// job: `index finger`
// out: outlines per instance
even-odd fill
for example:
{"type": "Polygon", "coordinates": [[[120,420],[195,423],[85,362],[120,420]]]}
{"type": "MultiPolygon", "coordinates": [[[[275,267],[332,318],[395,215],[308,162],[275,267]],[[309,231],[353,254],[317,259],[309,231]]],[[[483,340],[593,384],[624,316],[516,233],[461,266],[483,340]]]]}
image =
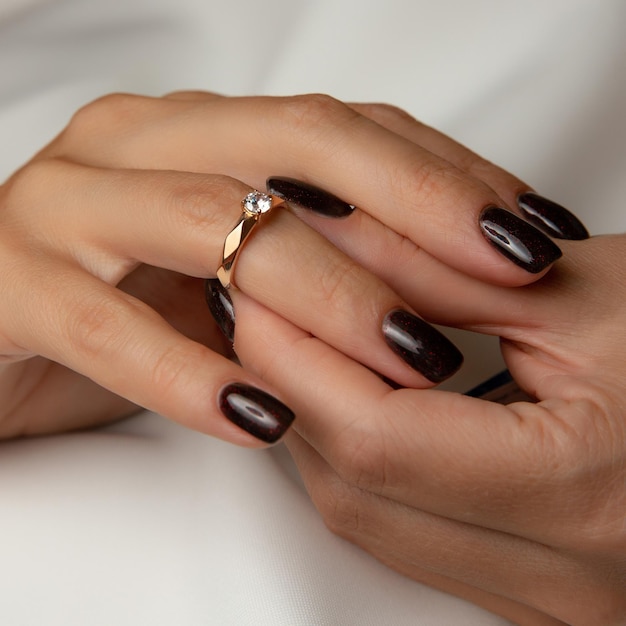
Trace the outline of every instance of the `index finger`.
{"type": "MultiPolygon", "coordinates": [[[[511,285],[528,283],[561,256],[559,248],[545,235],[509,210],[505,201],[483,181],[463,171],[447,160],[361,115],[346,105],[326,96],[315,95],[288,99],[221,100],[211,103],[212,115],[218,119],[226,113],[251,145],[247,152],[262,154],[265,168],[274,168],[269,172],[293,177],[322,187],[344,199],[408,239],[447,265],[484,280],[511,285]],[[271,153],[262,148],[272,144],[271,153]],[[261,126],[254,117],[264,120],[261,126]]],[[[234,164],[241,161],[240,154],[223,155],[234,164]]],[[[248,176],[256,175],[251,167],[248,176]]]]}
{"type": "Polygon", "coordinates": [[[128,98],[105,100],[79,117],[95,138],[86,142],[84,132],[71,132],[54,148],[95,165],[224,173],[262,189],[268,175],[288,176],[317,185],[342,198],[404,236],[447,265],[489,282],[511,285],[528,284],[562,255],[558,247],[545,235],[508,210],[505,202],[487,184],[406,138],[395,133],[329,96],[312,95],[286,98],[216,98],[180,100],[143,99],[130,102],[128,98]],[[115,139],[98,135],[98,116],[130,126],[119,130],[115,139]],[[113,116],[115,107],[120,107],[124,115],[113,116]]]}

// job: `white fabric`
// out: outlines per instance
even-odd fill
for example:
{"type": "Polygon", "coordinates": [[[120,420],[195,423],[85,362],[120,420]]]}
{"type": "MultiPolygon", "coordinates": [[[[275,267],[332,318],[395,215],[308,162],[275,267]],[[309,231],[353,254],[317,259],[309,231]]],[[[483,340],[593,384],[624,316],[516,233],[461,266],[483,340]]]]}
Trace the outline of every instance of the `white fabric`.
{"type": "MultiPolygon", "coordinates": [[[[325,91],[343,99],[393,102],[456,137],[575,211],[595,233],[625,229],[622,199],[626,196],[626,80],[625,4],[619,0],[477,0],[295,1],[121,0],[0,0],[0,180],[8,175],[63,127],[76,107],[103,93],[119,90],[157,94],[180,88],[202,88],[233,94],[325,91]]],[[[355,625],[501,626],[506,622],[466,603],[402,578],[326,530],[308,499],[282,447],[265,453],[242,450],[172,425],[158,416],[147,414],[103,431],[3,444],[0,456],[0,622],[18,626],[139,625],[256,625],[278,626],[355,625]]],[[[453,384],[463,390],[500,367],[494,342],[480,343],[480,355],[453,384]]],[[[471,352],[474,338],[462,337],[466,352],[471,352]]]]}

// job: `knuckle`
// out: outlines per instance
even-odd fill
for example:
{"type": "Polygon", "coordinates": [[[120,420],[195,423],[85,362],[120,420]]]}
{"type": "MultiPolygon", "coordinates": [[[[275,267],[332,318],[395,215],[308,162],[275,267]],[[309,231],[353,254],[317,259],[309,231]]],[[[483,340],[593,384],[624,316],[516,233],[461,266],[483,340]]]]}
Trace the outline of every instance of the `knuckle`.
{"type": "MultiPolygon", "coordinates": [[[[457,165],[461,170],[465,171],[470,175],[479,180],[488,180],[493,177],[496,170],[495,166],[490,162],[468,150],[459,151],[457,165]]],[[[506,184],[515,179],[511,176],[500,176],[506,184]]]]}
{"type": "Polygon", "coordinates": [[[306,124],[317,122],[327,119],[331,119],[349,110],[347,106],[340,101],[328,95],[315,93],[288,97],[279,101],[279,109],[285,117],[291,120],[306,124]]]}
{"type": "Polygon", "coordinates": [[[63,137],[66,141],[99,135],[105,129],[109,132],[113,129],[130,126],[143,116],[149,98],[123,93],[112,93],[101,97],[81,107],[75,112],[63,133],[63,137]]]}
{"type": "Polygon", "coordinates": [[[199,229],[203,231],[210,230],[222,221],[223,215],[222,207],[235,207],[247,189],[242,183],[226,176],[211,176],[191,175],[176,178],[173,183],[167,185],[165,192],[165,206],[168,213],[176,223],[186,229],[190,229],[195,232],[199,229]]]}
{"type": "Polygon", "coordinates": [[[346,295],[355,292],[362,294],[364,290],[360,288],[362,281],[362,273],[358,266],[350,261],[344,264],[335,262],[329,262],[325,270],[320,273],[320,279],[318,283],[319,295],[319,299],[326,304],[329,304],[341,310],[346,295]]]}
{"type": "Polygon", "coordinates": [[[397,106],[386,103],[377,103],[368,103],[360,104],[359,108],[363,114],[375,121],[385,122],[392,121],[398,121],[404,123],[410,123],[419,126],[424,126],[421,122],[417,121],[411,114],[397,106]]]}
{"type": "Polygon", "coordinates": [[[16,172],[1,189],[0,196],[0,203],[2,210],[0,214],[3,221],[14,219],[24,220],[30,213],[44,204],[49,204],[50,197],[55,195],[55,191],[58,187],[58,179],[65,171],[68,165],[51,158],[43,158],[31,162],[16,172]]]}
{"type": "Polygon", "coordinates": [[[102,359],[104,355],[113,353],[126,336],[125,330],[129,323],[127,306],[121,301],[107,297],[103,294],[92,294],[91,296],[83,297],[75,301],[68,312],[67,338],[74,351],[84,357],[102,359]]]}
{"type": "Polygon", "coordinates": [[[201,90],[177,90],[166,93],[163,97],[165,99],[192,101],[207,101],[224,97],[220,93],[201,90]]]}
{"type": "Polygon", "coordinates": [[[289,132],[298,131],[300,135],[299,138],[317,143],[316,139],[326,141],[329,135],[333,135],[337,128],[344,126],[358,117],[358,113],[342,102],[330,96],[323,94],[306,94],[308,95],[293,96],[277,101],[277,107],[279,124],[289,132]]]}
{"type": "Polygon", "coordinates": [[[336,472],[346,484],[365,491],[376,493],[382,493],[387,486],[389,473],[388,462],[389,457],[387,453],[383,428],[373,432],[354,423],[353,427],[346,428],[335,440],[331,455],[336,472]]]}
{"type": "Polygon", "coordinates": [[[348,539],[358,534],[360,530],[363,516],[362,511],[362,497],[359,490],[347,484],[336,476],[322,483],[319,488],[311,494],[314,503],[320,513],[325,524],[332,533],[344,538],[348,539]]]}
{"type": "Polygon", "coordinates": [[[110,297],[108,291],[94,290],[93,294],[84,295],[84,288],[80,298],[67,308],[65,318],[70,320],[63,337],[59,336],[58,341],[63,343],[59,348],[68,354],[67,345],[72,353],[79,355],[81,362],[113,362],[131,356],[136,365],[142,367],[151,389],[158,389],[166,396],[179,394],[181,388],[187,388],[196,375],[198,366],[206,357],[207,350],[203,345],[190,341],[159,342],[148,345],[142,342],[142,331],[146,325],[155,322],[160,324],[164,321],[149,305],[130,296],[110,297]]]}
{"type": "Polygon", "coordinates": [[[205,355],[206,349],[199,344],[185,342],[172,344],[166,348],[161,348],[158,354],[154,357],[149,371],[150,375],[151,387],[159,390],[166,396],[174,396],[179,395],[181,389],[187,388],[197,372],[197,365],[205,355]]]}
{"type": "Polygon", "coordinates": [[[451,168],[442,162],[431,160],[425,162],[422,157],[416,162],[409,164],[409,172],[398,172],[399,178],[393,182],[401,192],[403,197],[412,199],[415,207],[431,207],[438,204],[438,200],[445,190],[449,202],[450,194],[454,194],[454,188],[457,182],[457,177],[451,168]]]}

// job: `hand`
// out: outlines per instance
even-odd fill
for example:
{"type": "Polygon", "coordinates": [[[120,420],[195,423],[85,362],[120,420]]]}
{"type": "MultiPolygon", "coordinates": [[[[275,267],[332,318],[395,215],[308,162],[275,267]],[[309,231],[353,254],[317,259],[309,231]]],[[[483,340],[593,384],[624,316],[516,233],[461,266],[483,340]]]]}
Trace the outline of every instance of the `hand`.
{"type": "MultiPolygon", "coordinates": [[[[323,180],[360,206],[352,219],[388,233],[390,243],[398,242],[396,232],[378,222],[391,190],[400,216],[419,214],[419,226],[406,235],[403,252],[426,258],[445,275],[453,267],[482,279],[508,285],[528,284],[544,273],[560,251],[537,231],[524,232],[531,247],[548,252],[520,267],[520,260],[488,244],[477,219],[484,206],[505,204],[486,183],[350,107],[326,97],[228,99],[205,93],[180,93],[157,99],[120,95],[108,96],[79,110],[65,130],[0,188],[0,258],[5,269],[0,302],[0,437],[45,433],[95,424],[133,411],[137,405],[153,409],[189,427],[248,446],[279,439],[293,417],[288,409],[268,396],[271,428],[233,409],[228,385],[234,382],[273,393],[267,384],[221,355],[229,350],[201,310],[201,279],[214,277],[225,237],[241,214],[240,199],[254,186],[261,188],[269,171],[290,174],[315,182],[323,180]],[[464,246],[450,246],[451,238],[464,246]]],[[[408,304],[385,284],[287,211],[277,211],[245,248],[236,268],[237,288],[307,332],[404,385],[425,387],[446,377],[459,366],[459,355],[444,337],[414,316],[408,304]],[[388,311],[406,309],[415,334],[428,349],[418,356],[405,354],[380,329],[388,311]]]]}
{"type": "MultiPolygon", "coordinates": [[[[362,213],[342,221],[328,221],[302,211],[300,216],[386,281],[428,320],[500,336],[505,359],[518,384],[537,401],[504,406],[444,391],[408,389],[394,391],[374,373],[239,293],[234,294],[237,322],[235,349],[245,367],[279,388],[300,416],[287,442],[313,499],[330,528],[407,576],[466,598],[522,625],[613,626],[626,621],[626,394],[623,383],[626,372],[626,285],[626,236],[598,237],[578,242],[562,241],[566,256],[537,284],[515,288],[482,282],[434,261],[425,254],[407,254],[401,234],[391,235],[381,225],[400,218],[390,209],[375,223],[362,213]]],[[[477,173],[511,203],[523,188],[522,184],[447,138],[387,107],[373,107],[368,113],[395,132],[430,149],[468,173],[477,173]]],[[[587,234],[574,217],[540,198],[545,222],[553,221],[552,235],[583,240],[587,234]]]]}
{"type": "MultiPolygon", "coordinates": [[[[623,279],[626,269],[626,235],[566,244],[565,258],[539,284],[514,290],[467,281],[465,294],[473,303],[470,327],[501,335],[508,367],[525,391],[538,399],[504,406],[441,390],[391,389],[373,373],[240,294],[234,299],[238,314],[235,348],[245,366],[279,388],[300,416],[287,442],[314,502],[331,529],[407,576],[466,598],[518,623],[531,625],[618,626],[626,617],[626,393],[623,382],[626,375],[626,290],[623,279]],[[254,330],[259,323],[267,330],[261,337],[254,330]]],[[[443,319],[457,295],[442,288],[440,306],[443,319]]]]}

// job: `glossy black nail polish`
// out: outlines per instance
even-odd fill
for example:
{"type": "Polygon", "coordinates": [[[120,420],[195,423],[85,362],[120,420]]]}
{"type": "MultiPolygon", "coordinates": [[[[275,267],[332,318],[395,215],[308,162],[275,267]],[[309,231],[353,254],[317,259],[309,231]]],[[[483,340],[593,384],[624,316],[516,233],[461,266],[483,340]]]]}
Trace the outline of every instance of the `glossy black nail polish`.
{"type": "Polygon", "coordinates": [[[218,326],[229,341],[233,343],[234,339],[235,319],[233,304],[229,294],[218,279],[207,279],[205,282],[205,298],[211,313],[218,326]]]}
{"type": "Polygon", "coordinates": [[[529,192],[518,195],[517,202],[519,207],[525,215],[526,219],[552,237],[568,240],[583,240],[589,238],[589,234],[586,228],[575,215],[562,206],[533,192],[529,192]]]}
{"type": "Polygon", "coordinates": [[[335,196],[317,187],[292,178],[280,177],[269,177],[266,182],[267,192],[280,197],[289,202],[310,210],[316,213],[329,217],[337,218],[348,217],[356,208],[335,196]]]}
{"type": "Polygon", "coordinates": [[[514,263],[531,273],[539,273],[563,255],[560,248],[548,237],[532,225],[507,210],[494,206],[484,208],[479,220],[480,228],[487,239],[497,250],[514,263]]]}
{"type": "Polygon", "coordinates": [[[429,324],[416,316],[401,309],[396,309],[387,314],[384,319],[382,328],[385,339],[390,348],[414,369],[433,382],[438,383],[448,378],[458,370],[463,361],[463,356],[450,340],[429,324]]]}
{"type": "Polygon", "coordinates": [[[240,383],[234,383],[228,385],[221,390],[219,397],[219,407],[223,414],[236,425],[266,443],[273,443],[279,440],[287,430],[295,418],[294,414],[287,406],[271,395],[255,387],[240,383]]]}

